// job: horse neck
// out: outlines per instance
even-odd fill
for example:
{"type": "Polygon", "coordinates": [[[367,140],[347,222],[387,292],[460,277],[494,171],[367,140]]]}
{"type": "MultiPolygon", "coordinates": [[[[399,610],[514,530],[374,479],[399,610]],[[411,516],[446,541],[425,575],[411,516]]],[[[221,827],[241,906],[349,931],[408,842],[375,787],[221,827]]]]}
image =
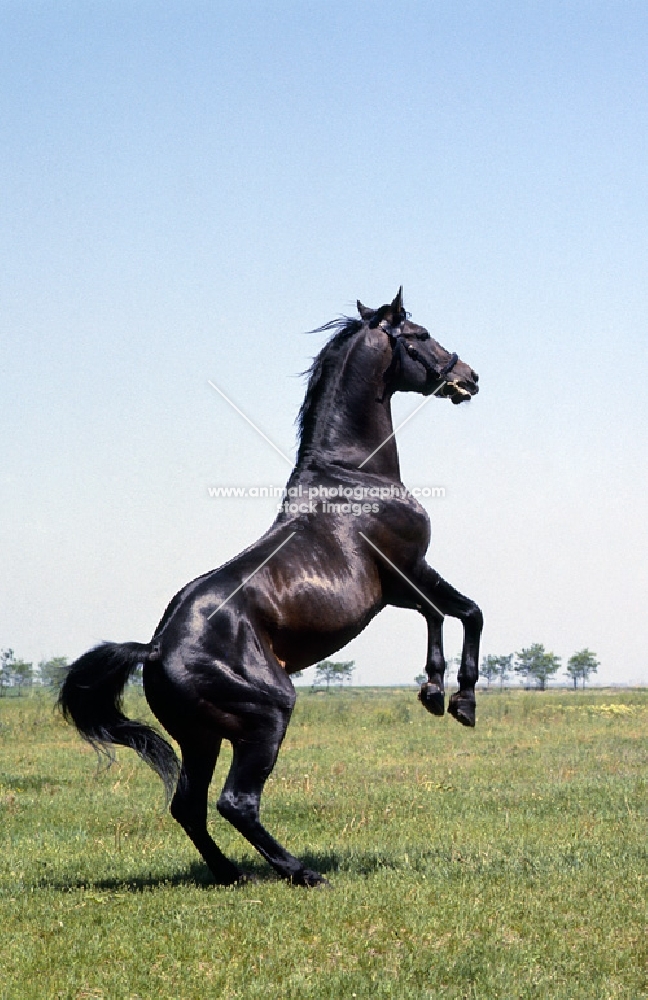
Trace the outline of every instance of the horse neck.
{"type": "Polygon", "coordinates": [[[391,413],[391,394],[384,392],[383,372],[387,364],[383,351],[368,343],[362,332],[343,345],[338,362],[330,373],[314,410],[312,424],[300,447],[298,467],[337,465],[355,471],[362,465],[361,473],[367,473],[400,481],[400,471],[391,413]]]}

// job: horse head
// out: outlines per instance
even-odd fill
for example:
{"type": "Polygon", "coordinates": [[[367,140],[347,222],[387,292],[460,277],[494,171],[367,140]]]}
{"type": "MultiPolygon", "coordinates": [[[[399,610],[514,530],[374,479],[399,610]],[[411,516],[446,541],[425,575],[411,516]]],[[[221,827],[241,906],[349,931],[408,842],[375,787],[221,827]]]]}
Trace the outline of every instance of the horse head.
{"type": "Polygon", "coordinates": [[[393,301],[376,309],[367,308],[358,299],[357,306],[362,322],[370,329],[381,329],[387,337],[391,358],[384,372],[385,392],[390,394],[397,391],[411,391],[448,398],[455,404],[467,401],[478,392],[478,374],[454,353],[449,352],[433,339],[425,328],[411,322],[403,306],[402,285],[393,301]]]}

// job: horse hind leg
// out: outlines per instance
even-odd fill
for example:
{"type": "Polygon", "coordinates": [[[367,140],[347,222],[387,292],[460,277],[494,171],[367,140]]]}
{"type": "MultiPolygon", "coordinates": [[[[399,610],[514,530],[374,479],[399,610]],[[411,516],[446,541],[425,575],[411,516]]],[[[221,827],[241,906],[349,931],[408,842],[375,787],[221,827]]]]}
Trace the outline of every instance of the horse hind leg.
{"type": "Polygon", "coordinates": [[[295,885],[312,887],[329,883],[320,874],[305,867],[273,838],[260,822],[260,800],[265,783],[275,764],[278,752],[289,718],[289,714],[285,719],[277,720],[277,724],[264,732],[257,730],[254,740],[233,742],[233,758],[230,771],[217,805],[220,814],[232,824],[268,862],[280,876],[295,885]]]}
{"type": "Polygon", "coordinates": [[[229,885],[246,879],[241,872],[220,850],[209,834],[207,828],[208,791],[221,745],[221,739],[213,736],[206,746],[188,745],[186,741],[181,742],[182,754],[182,766],[177,788],[172,801],[170,810],[173,817],[183,828],[207,864],[217,882],[224,885],[229,885]]]}

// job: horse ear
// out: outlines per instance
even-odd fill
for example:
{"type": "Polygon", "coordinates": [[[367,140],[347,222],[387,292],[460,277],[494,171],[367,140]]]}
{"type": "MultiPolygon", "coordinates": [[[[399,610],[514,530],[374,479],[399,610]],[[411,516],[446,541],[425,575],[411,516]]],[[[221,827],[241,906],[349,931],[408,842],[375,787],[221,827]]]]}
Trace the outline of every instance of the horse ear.
{"type": "Polygon", "coordinates": [[[397,294],[391,304],[390,309],[394,325],[398,325],[404,317],[403,300],[403,287],[401,285],[397,294]]]}
{"type": "Polygon", "coordinates": [[[375,310],[369,308],[365,306],[357,299],[357,308],[360,315],[363,321],[368,321],[374,314],[375,310]]]}

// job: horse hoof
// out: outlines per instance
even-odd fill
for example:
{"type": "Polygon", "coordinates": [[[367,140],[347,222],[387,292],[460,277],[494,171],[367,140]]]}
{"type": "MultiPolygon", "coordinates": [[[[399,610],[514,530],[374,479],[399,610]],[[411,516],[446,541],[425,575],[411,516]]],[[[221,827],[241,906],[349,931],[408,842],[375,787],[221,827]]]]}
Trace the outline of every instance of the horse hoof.
{"type": "Polygon", "coordinates": [[[314,870],[302,869],[290,877],[291,884],[304,887],[313,888],[331,888],[329,881],[314,870]]]}
{"type": "Polygon", "coordinates": [[[459,722],[463,725],[469,727],[474,728],[476,723],[476,703],[474,697],[470,697],[463,695],[459,692],[455,692],[450,699],[448,707],[448,712],[459,722]]]}
{"type": "Polygon", "coordinates": [[[431,682],[426,682],[421,687],[419,694],[419,699],[428,712],[436,716],[443,716],[445,711],[444,698],[444,693],[439,686],[431,682]]]}

